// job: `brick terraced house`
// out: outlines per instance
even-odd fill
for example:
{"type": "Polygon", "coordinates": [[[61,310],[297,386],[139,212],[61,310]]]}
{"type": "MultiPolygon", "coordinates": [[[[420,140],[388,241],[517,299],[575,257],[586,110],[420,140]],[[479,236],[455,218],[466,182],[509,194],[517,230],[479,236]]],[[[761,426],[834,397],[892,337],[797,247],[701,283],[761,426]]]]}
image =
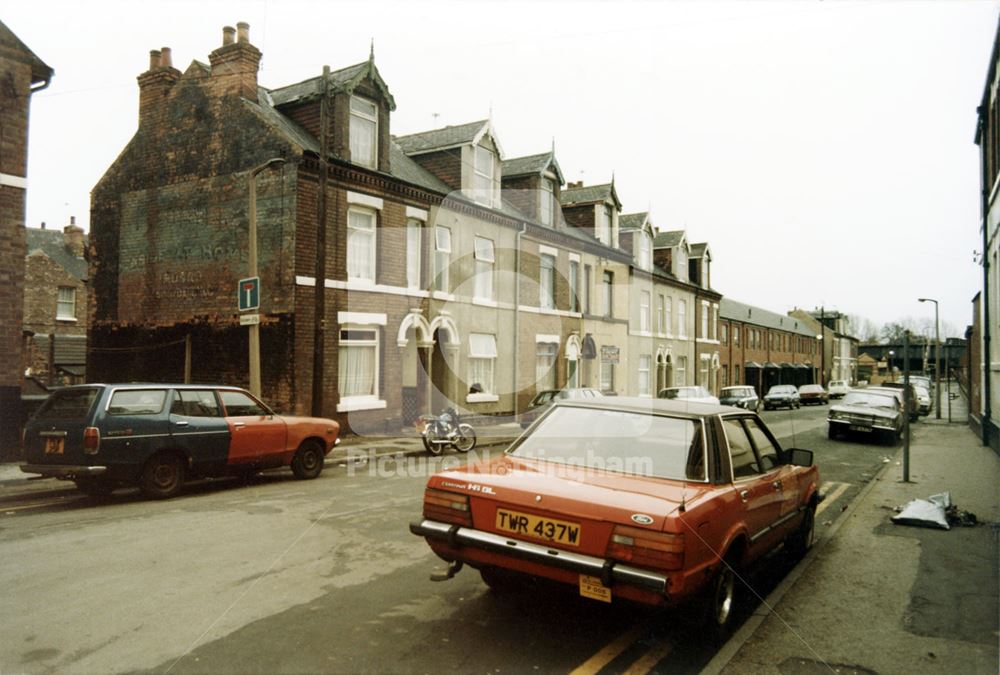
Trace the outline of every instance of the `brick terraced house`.
{"type": "Polygon", "coordinates": [[[248,276],[249,177],[256,174],[256,226],[258,231],[263,398],[282,410],[331,416],[358,434],[394,433],[418,415],[452,404],[480,416],[522,412],[536,390],[587,385],[622,394],[652,394],[663,385],[693,381],[695,292],[710,290],[688,280],[687,251],[675,268],[660,269],[653,254],[656,234],[647,218],[623,231],[615,185],[567,185],[553,151],[507,160],[490,119],[394,137],[390,131],[394,100],[371,55],[367,61],[282,88],[266,89],[256,82],[261,53],[250,41],[248,25],[223,29],[223,42],[206,64],[194,61],[183,73],[173,67],[169,48],[150,51],[150,68],[139,76],[139,123],[136,134],[93,190],[91,221],[93,312],[88,377],[93,380],[179,380],[248,383],[248,337],[237,307],[237,281],[248,276]],[[657,323],[630,329],[642,301],[633,285],[638,275],[648,283],[657,323]]]}
{"type": "MultiPolygon", "coordinates": [[[[26,228],[26,244],[23,329],[24,333],[24,372],[34,385],[48,386],[77,384],[85,381],[86,349],[88,318],[88,264],[85,257],[86,235],[71,217],[71,223],[61,231],[42,228],[26,228]]],[[[25,383],[24,394],[31,394],[36,390],[25,383]]]]}
{"type": "Polygon", "coordinates": [[[0,353],[5,355],[0,361],[0,461],[16,459],[20,453],[21,393],[23,377],[22,337],[25,242],[25,216],[27,181],[28,125],[31,95],[47,87],[53,75],[53,70],[34,54],[4,23],[0,21],[0,75],[4,84],[0,88],[0,206],[0,353]]]}
{"type": "Polygon", "coordinates": [[[804,319],[783,315],[723,297],[719,304],[720,327],[719,331],[721,374],[722,386],[744,384],[753,385],[761,396],[777,383],[799,385],[820,382],[820,355],[816,331],[804,319]]]}

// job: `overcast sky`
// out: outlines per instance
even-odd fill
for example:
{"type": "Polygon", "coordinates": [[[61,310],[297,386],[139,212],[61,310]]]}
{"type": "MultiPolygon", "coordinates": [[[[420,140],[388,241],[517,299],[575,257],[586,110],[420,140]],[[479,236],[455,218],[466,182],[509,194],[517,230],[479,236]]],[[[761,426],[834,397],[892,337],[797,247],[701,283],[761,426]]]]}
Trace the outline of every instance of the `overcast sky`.
{"type": "Polygon", "coordinates": [[[53,2],[6,3],[1,19],[56,73],[50,87],[31,98],[27,225],[61,227],[72,216],[89,229],[89,192],[131,137],[137,126],[138,91],[135,77],[148,68],[149,50],[171,46],[174,65],[182,70],[222,44],[222,26],[248,21],[252,41],[263,53],[259,82],[271,89],[365,60],[373,38],[377,65],[396,99],[391,131],[399,135],[491,116],[506,158],[547,151],[553,141],[567,180],[604,183],[614,174],[625,213],[650,209],[658,229],[686,229],[691,242],[708,241],[713,253],[713,286],[727,297],[778,312],[823,305],[879,323],[933,317],[933,307],[915,300],[927,296],[940,300],[942,320],[961,332],[971,321],[971,299],[981,286],[979,212],[979,159],[973,136],[1000,7],[997,2],[786,2],[778,3],[596,2],[443,2],[357,3],[266,1],[53,2]]]}

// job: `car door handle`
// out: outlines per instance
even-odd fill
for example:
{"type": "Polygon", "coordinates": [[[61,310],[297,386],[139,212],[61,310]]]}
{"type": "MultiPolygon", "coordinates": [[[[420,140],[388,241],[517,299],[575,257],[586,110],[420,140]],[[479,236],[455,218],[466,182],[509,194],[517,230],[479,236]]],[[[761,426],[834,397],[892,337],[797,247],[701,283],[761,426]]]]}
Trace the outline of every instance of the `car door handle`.
{"type": "Polygon", "coordinates": [[[780,490],[782,487],[782,482],[779,480],[777,480],[772,483],[772,486],[776,489],[780,490]]]}
{"type": "Polygon", "coordinates": [[[237,429],[243,428],[245,425],[245,423],[243,422],[235,422],[233,426],[237,429]]]}
{"type": "Polygon", "coordinates": [[[189,422],[187,421],[176,421],[175,424],[177,426],[188,426],[189,422]]]}
{"type": "Polygon", "coordinates": [[[750,494],[749,490],[744,489],[739,492],[741,498],[744,502],[748,500],[750,495],[750,494]]]}

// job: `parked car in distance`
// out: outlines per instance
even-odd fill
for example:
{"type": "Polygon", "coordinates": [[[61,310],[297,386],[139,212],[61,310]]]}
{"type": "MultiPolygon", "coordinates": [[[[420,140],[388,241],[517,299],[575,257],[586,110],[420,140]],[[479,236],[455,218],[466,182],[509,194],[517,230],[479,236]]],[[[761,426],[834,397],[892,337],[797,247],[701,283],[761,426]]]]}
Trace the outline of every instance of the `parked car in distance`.
{"type": "Polygon", "coordinates": [[[832,439],[853,432],[869,435],[881,435],[884,440],[894,443],[900,439],[903,423],[902,408],[899,398],[890,390],[877,391],[874,387],[862,390],[853,390],[844,397],[842,401],[830,407],[827,418],[828,424],[828,437],[832,439]]]}
{"type": "Polygon", "coordinates": [[[721,405],[726,405],[743,408],[749,410],[758,411],[760,406],[760,399],[754,387],[746,385],[722,387],[719,399],[721,405]]]}
{"type": "Polygon", "coordinates": [[[801,405],[813,404],[817,404],[821,405],[829,403],[829,396],[826,390],[820,384],[808,384],[800,386],[798,390],[801,405]]]}
{"type": "Polygon", "coordinates": [[[848,380],[831,380],[827,388],[829,397],[830,399],[840,398],[847,394],[851,389],[848,380]]]}
{"type": "Polygon", "coordinates": [[[784,407],[791,409],[800,407],[800,402],[798,390],[794,385],[774,385],[768,391],[763,400],[764,409],[769,410],[784,407]]]}
{"type": "Polygon", "coordinates": [[[665,399],[681,400],[691,402],[707,403],[716,405],[720,405],[720,400],[702,386],[680,386],[661,389],[656,398],[665,399]]]}
{"type": "Polygon", "coordinates": [[[118,487],[136,485],[149,498],[168,498],[178,493],[188,477],[240,474],[288,465],[300,480],[319,477],[325,458],[337,442],[339,424],[332,419],[279,416],[248,392],[237,387],[169,384],[89,384],[63,388],[54,392],[27,423],[24,436],[26,463],[21,466],[22,472],[74,481],[79,490],[91,495],[106,495],[118,487]]]}
{"type": "Polygon", "coordinates": [[[916,393],[918,404],[918,413],[922,416],[927,416],[933,410],[933,401],[929,389],[920,382],[912,382],[916,393]]]}
{"type": "MultiPolygon", "coordinates": [[[[901,409],[903,409],[904,403],[904,382],[885,382],[881,385],[876,387],[868,387],[864,391],[891,391],[896,393],[899,398],[901,409]]],[[[910,403],[909,408],[909,419],[911,422],[916,421],[919,417],[919,398],[915,387],[911,383],[909,399],[910,403]]]]}
{"type": "Polygon", "coordinates": [[[500,457],[483,464],[458,467],[431,475],[425,487],[422,518],[410,524],[411,533],[425,538],[432,550],[451,566],[433,577],[440,580],[452,577],[466,564],[478,570],[485,583],[499,592],[527,576],[557,581],[578,589],[581,596],[605,602],[625,600],[663,607],[697,601],[714,632],[725,632],[743,595],[736,590],[746,567],[782,545],[796,558],[804,554],[812,540],[820,477],[809,450],[783,449],[756,413],[721,405],[689,407],[678,401],[623,397],[559,402],[500,457]]]}
{"type": "Polygon", "coordinates": [[[550,389],[539,391],[529,404],[528,409],[522,414],[520,424],[522,428],[526,428],[556,401],[571,399],[587,399],[600,398],[604,396],[598,389],[590,388],[567,388],[563,389],[550,389]]]}
{"type": "Polygon", "coordinates": [[[915,375],[911,374],[909,378],[911,383],[917,385],[921,385],[930,392],[933,391],[932,379],[928,376],[922,375],[915,375]]]}

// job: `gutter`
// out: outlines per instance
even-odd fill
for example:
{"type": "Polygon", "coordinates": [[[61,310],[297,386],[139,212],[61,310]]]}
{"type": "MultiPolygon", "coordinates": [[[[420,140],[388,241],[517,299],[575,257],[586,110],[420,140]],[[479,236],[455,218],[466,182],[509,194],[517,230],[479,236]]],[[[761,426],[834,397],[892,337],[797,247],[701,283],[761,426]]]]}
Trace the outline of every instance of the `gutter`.
{"type": "Polygon", "coordinates": [[[514,335],[513,368],[513,413],[515,420],[519,413],[519,390],[518,375],[520,334],[519,330],[520,318],[520,282],[521,278],[520,271],[522,237],[527,229],[527,223],[522,221],[515,235],[515,288],[514,311],[514,335]]]}

